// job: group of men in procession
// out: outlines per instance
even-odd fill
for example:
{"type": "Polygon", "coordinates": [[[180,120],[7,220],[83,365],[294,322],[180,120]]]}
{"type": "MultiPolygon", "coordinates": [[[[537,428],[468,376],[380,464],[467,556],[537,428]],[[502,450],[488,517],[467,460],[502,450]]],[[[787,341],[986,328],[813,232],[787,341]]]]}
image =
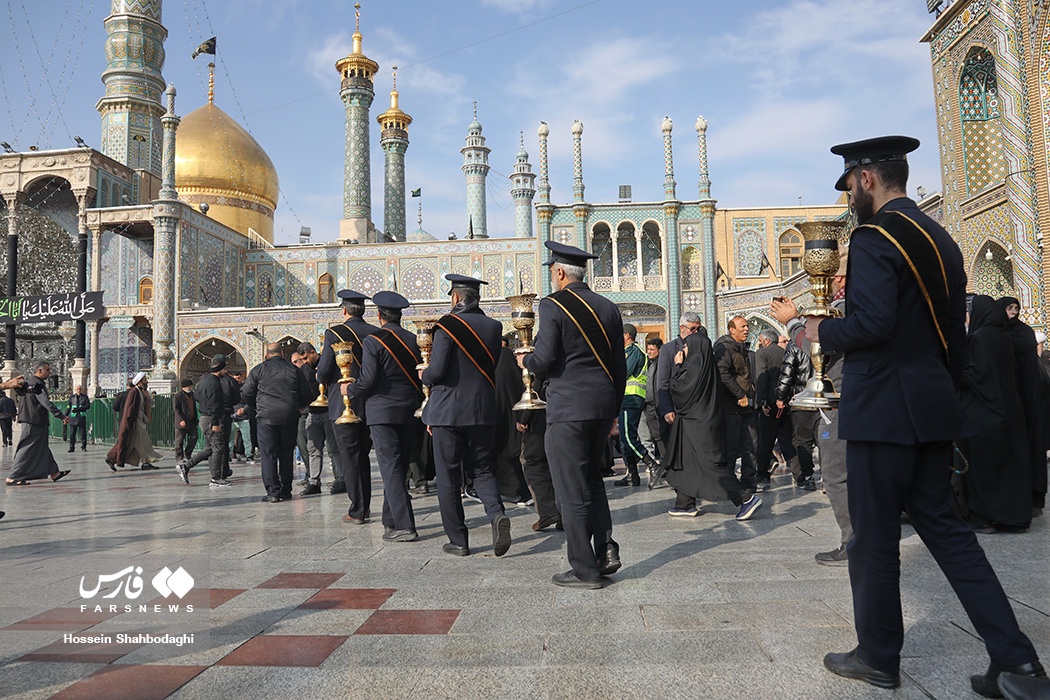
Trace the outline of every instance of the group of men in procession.
{"type": "MultiPolygon", "coordinates": [[[[901,519],[905,513],[949,580],[992,658],[986,673],[971,677],[972,689],[987,697],[1046,697],[1045,674],[974,534],[975,524],[1026,526],[1046,492],[1045,426],[1014,435],[1026,448],[1014,455],[1027,476],[1007,494],[997,492],[986,440],[1003,440],[1001,425],[980,420],[999,406],[979,405],[986,388],[1015,386],[1006,420],[1034,422],[1037,410],[1018,398],[1020,364],[1039,366],[1014,355],[1009,340],[981,329],[1008,325],[981,296],[973,300],[967,338],[966,280],[961,253],[946,232],[906,197],[907,155],[920,144],[908,137],[883,137],[834,147],[846,166],[835,187],[849,194],[858,222],[833,283],[842,318],[804,317],[788,299],[775,297],[770,308],[788,334],[761,333],[757,353],[750,353],[747,319],[731,318],[725,335],[712,342],[697,313],[682,314],[676,339],[637,346],[637,328],[624,322],[616,305],[590,289],[583,279],[592,253],[548,240],[551,294],[539,301],[541,328],[531,352],[512,354],[502,346],[501,325],[479,307],[481,279],[449,274],[451,310],[436,323],[429,362],[424,366],[415,335],[400,325],[408,300],[392,290],[373,294],[379,326],[365,321],[365,294],[339,291],[343,322],[326,330],[321,351],[304,342],[289,362],[277,344],[266,345],[265,358],[240,385],[227,376],[225,357],[212,357],[209,373],[176,397],[180,477],[188,484],[191,469],[207,460],[212,488],[229,486],[229,443],[234,417],[254,413],[267,503],[279,503],[292,497],[293,453],[298,444],[314,459],[303,494],[318,493],[324,452],[350,500],[344,522],[364,526],[371,518],[370,451],[374,448],[382,479],[384,540],[405,543],[418,538],[409,483],[429,476],[418,464],[422,438],[433,465],[446,553],[463,557],[472,552],[463,506],[464,490],[483,504],[497,558],[511,547],[511,522],[505,512],[496,419],[510,414],[521,437],[516,457],[537,505],[536,531],[555,525],[564,530],[570,570],[552,576],[554,585],[599,589],[622,567],[603,476],[608,474],[610,437],[615,422],[627,472],[616,486],[640,486],[640,467],[647,468],[649,489],[667,482],[677,494],[670,515],[695,517],[699,500],[734,502],[737,521],[750,519],[762,504],[777,443],[799,489],[811,491],[818,445],[822,476],[843,536],[839,548],[816,555],[820,562],[849,564],[858,646],[849,652],[826,655],[825,666],[833,673],[886,688],[898,687],[904,630],[899,588],[901,519]],[[817,342],[826,352],[824,367],[842,394],[838,411],[789,411],[790,400],[811,375],[810,349],[817,342]],[[519,367],[533,374],[545,409],[508,414],[505,399],[519,367]],[[960,455],[978,474],[970,523],[960,516],[950,483],[960,455]],[[205,436],[205,449],[189,460],[196,425],[205,436]],[[415,416],[427,386],[430,394],[421,413],[426,439],[415,416]],[[643,417],[652,450],[638,434],[643,417]],[[327,409],[318,405],[319,385],[327,398],[327,409]]],[[[66,419],[37,388],[48,370],[41,366],[29,381],[12,383],[30,413],[18,453],[39,457],[46,448],[47,411],[66,419]]],[[[51,459],[45,471],[55,480],[63,477],[51,459]]],[[[17,457],[15,478],[28,462],[17,457]]]]}

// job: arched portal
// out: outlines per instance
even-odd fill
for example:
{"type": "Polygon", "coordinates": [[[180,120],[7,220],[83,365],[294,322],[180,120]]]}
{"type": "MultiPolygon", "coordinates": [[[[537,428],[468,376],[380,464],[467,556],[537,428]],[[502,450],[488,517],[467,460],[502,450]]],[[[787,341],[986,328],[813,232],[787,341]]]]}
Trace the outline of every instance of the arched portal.
{"type": "Polygon", "coordinates": [[[1006,250],[997,241],[989,240],[980,246],[972,264],[969,279],[970,290],[974,293],[988,295],[996,298],[1006,295],[1013,295],[1016,289],[1012,261],[1006,250]]]}
{"type": "Polygon", "coordinates": [[[233,371],[246,369],[244,354],[234,346],[224,339],[216,337],[208,337],[187,350],[183,355],[179,364],[179,374],[181,378],[188,378],[195,383],[203,374],[208,373],[211,360],[215,354],[223,354],[227,360],[227,370],[233,371]]]}
{"type": "Polygon", "coordinates": [[[280,345],[282,355],[285,359],[290,360],[292,356],[297,350],[302,341],[299,339],[292,336],[283,336],[278,342],[280,345]]]}

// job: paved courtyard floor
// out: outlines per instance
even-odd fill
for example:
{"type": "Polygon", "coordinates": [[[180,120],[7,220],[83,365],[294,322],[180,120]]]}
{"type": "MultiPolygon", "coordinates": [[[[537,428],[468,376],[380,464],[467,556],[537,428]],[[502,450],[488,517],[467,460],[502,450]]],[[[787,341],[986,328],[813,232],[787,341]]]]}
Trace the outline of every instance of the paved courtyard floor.
{"type": "MultiPolygon", "coordinates": [[[[511,507],[513,544],[507,556],[495,558],[482,506],[465,502],[474,555],[462,559],[442,553],[443,535],[434,495],[414,497],[420,542],[386,544],[381,523],[345,525],[346,496],[326,493],[277,504],[264,504],[258,465],[235,466],[232,488],[209,490],[205,469],[197,469],[186,487],[173,472],[170,452],[157,472],[109,472],[101,445],[72,455],[53,442],[59,463],[73,471],[65,480],[2,488],[0,537],[0,697],[33,698],[563,698],[970,698],[968,674],[984,671],[988,657],[960,606],[915,531],[904,526],[902,589],[907,632],[899,691],[885,691],[835,677],[822,668],[822,656],[855,646],[847,569],[818,565],[812,554],[835,547],[838,533],[825,496],[795,489],[788,476],[779,476],[754,521],[736,523],[731,504],[706,504],[699,518],[669,518],[671,491],[608,487],[624,567],[603,591],[566,590],[550,584],[550,575],[567,569],[561,532],[533,533],[534,511],[511,507]]],[[[980,536],[1025,629],[1044,656],[1050,653],[1050,534],[1045,516],[1027,534],[980,536]]],[[[375,472],[372,512],[381,508],[381,484],[375,472]]],[[[2,450],[0,472],[9,473],[13,449],[2,450]]]]}

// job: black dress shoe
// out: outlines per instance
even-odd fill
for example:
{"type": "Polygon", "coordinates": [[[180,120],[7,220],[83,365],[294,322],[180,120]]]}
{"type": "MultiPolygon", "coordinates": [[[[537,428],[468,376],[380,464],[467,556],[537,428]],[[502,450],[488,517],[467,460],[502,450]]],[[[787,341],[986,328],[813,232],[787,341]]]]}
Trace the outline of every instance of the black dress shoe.
{"type": "Polygon", "coordinates": [[[158,470],[159,468],[154,465],[150,463],[145,463],[140,466],[140,470],[158,470]]]}
{"type": "Polygon", "coordinates": [[[824,666],[834,674],[851,679],[860,680],[880,688],[890,689],[899,687],[900,683],[899,673],[893,674],[872,668],[859,657],[857,648],[847,653],[829,653],[824,658],[824,666]]]}
{"type": "Polygon", "coordinates": [[[345,493],[347,491],[345,483],[341,481],[336,481],[338,482],[333,482],[330,486],[330,493],[334,494],[345,493]]]}
{"type": "Polygon", "coordinates": [[[511,542],[510,530],[511,526],[510,518],[505,515],[498,515],[492,522],[492,526],[494,553],[497,557],[504,555],[509,549],[511,542]]]}
{"type": "Polygon", "coordinates": [[[991,698],[1000,698],[1004,696],[999,688],[998,681],[1000,674],[1008,673],[1031,678],[1039,678],[1043,679],[1047,677],[1044,669],[1039,660],[1020,665],[1005,667],[992,663],[984,675],[971,676],[970,680],[973,690],[981,696],[991,698]]]}
{"type": "Polygon", "coordinates": [[[998,686],[1003,696],[1011,700],[1050,700],[1050,680],[1029,676],[1025,676],[1007,672],[1002,672],[998,680],[998,686]]]}
{"type": "Polygon", "coordinates": [[[552,575],[552,583],[562,587],[586,589],[599,589],[604,586],[604,582],[600,580],[594,581],[585,581],[578,578],[572,570],[559,574],[552,575]]]}
{"type": "Polygon", "coordinates": [[[390,529],[384,533],[382,540],[394,542],[410,542],[418,540],[418,533],[414,530],[406,529],[404,530],[390,529]]]}
{"type": "Polygon", "coordinates": [[[618,551],[609,550],[601,564],[599,572],[601,576],[608,576],[618,571],[622,565],[618,551]]]}
{"type": "Polygon", "coordinates": [[[319,484],[312,484],[312,483],[305,486],[299,494],[303,496],[312,495],[316,495],[321,493],[321,489],[319,484]]]}
{"type": "Polygon", "coordinates": [[[548,518],[546,519],[541,519],[536,521],[532,526],[533,531],[541,531],[553,524],[557,529],[561,530],[561,522],[559,518],[548,518]]]}
{"type": "Polygon", "coordinates": [[[640,477],[636,474],[632,474],[628,473],[622,478],[613,482],[613,486],[640,486],[640,477]]]}
{"type": "Polygon", "coordinates": [[[455,545],[450,542],[444,544],[441,551],[457,556],[465,557],[470,555],[469,547],[455,545]]]}

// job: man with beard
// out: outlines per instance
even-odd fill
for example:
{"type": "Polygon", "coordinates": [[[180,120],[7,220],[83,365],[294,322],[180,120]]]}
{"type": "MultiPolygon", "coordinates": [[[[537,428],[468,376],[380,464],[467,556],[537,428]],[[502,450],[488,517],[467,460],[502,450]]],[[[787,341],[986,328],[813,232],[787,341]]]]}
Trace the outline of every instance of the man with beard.
{"type": "Polygon", "coordinates": [[[176,464],[176,473],[188,485],[190,469],[207,460],[210,474],[209,488],[218,489],[231,486],[225,475],[228,470],[226,444],[223,429],[224,419],[228,418],[225,394],[222,380],[227,374],[227,362],[224,354],[216,354],[210,359],[209,372],[201,377],[196,384],[195,392],[199,405],[199,430],[205,440],[205,448],[197,453],[193,459],[183,464],[176,464]]]}
{"type": "Polygon", "coordinates": [[[444,278],[450,282],[451,312],[440,319],[435,330],[429,365],[419,374],[423,383],[432,387],[422,418],[432,434],[439,506],[443,526],[449,541],[442,548],[444,552],[457,556],[468,556],[470,552],[460,490],[464,476],[473,479],[473,486],[491,522],[494,552],[497,557],[505,554],[511,544],[510,527],[493,473],[493,428],[496,418],[495,369],[501,342],[501,324],[485,315],[479,306],[481,280],[457,274],[448,274],[444,278]]]}
{"type": "Polygon", "coordinates": [[[567,553],[571,570],[552,576],[554,585],[595,590],[604,586],[608,576],[620,569],[619,546],[612,537],[612,522],[606,490],[601,476],[603,450],[623,397],[626,384],[626,361],[618,342],[623,332],[623,321],[617,305],[592,291],[584,281],[587,261],[598,257],[586,251],[548,240],[544,244],[552,253],[547,263],[554,292],[540,301],[539,312],[543,322],[532,353],[518,357],[519,365],[547,379],[547,423],[545,445],[567,542],[567,553]]]}
{"type": "Polygon", "coordinates": [[[1003,297],[997,301],[1008,317],[1004,327],[1012,345],[1015,361],[1015,381],[1021,400],[1027,427],[1026,433],[1031,474],[1032,507],[1041,511],[1045,506],[1047,487],[1047,468],[1044,436],[1040,433],[1043,422],[1040,388],[1039,360],[1034,330],[1020,319],[1021,306],[1019,300],[1013,297],[1003,297]]]}
{"type": "Polygon", "coordinates": [[[180,382],[180,391],[176,393],[173,399],[173,407],[175,428],[176,458],[177,465],[183,465],[190,460],[199,436],[198,429],[199,418],[192,380],[185,378],[180,382]]]}
{"type": "Polygon", "coordinates": [[[342,469],[343,481],[333,483],[332,493],[346,492],[350,503],[347,514],[342,517],[344,522],[360,525],[366,524],[370,518],[371,474],[369,455],[372,446],[366,421],[365,404],[362,398],[353,398],[349,404],[351,409],[361,420],[356,423],[341,424],[336,421],[344,412],[343,395],[339,381],[341,375],[332,346],[339,343],[353,342],[353,362],[350,368],[350,376],[355,380],[360,376],[364,339],[380,329],[364,321],[365,302],[369,297],[353,290],[340,290],[337,295],[342,303],[343,323],[328,328],[324,335],[324,344],[317,366],[316,379],[327,386],[326,394],[329,398],[329,414],[339,450],[339,463],[342,469]]]}
{"type": "Polygon", "coordinates": [[[36,360],[34,374],[27,379],[15,378],[4,384],[2,388],[13,388],[19,398],[17,414],[19,422],[22,426],[11,473],[6,480],[6,484],[16,486],[27,485],[33,480],[48,478],[55,482],[70,474],[68,470],[60,471],[49,446],[48,437],[49,413],[65,423],[69,420],[50,400],[46,385],[51,373],[50,363],[43,360],[36,360]]]}
{"type": "MultiPolygon", "coordinates": [[[[971,528],[953,511],[950,480],[953,440],[964,436],[965,420],[956,394],[964,353],[966,279],[961,252],[946,231],[905,195],[908,171],[906,154],[918,148],[918,139],[894,136],[835,146],[831,152],[843,156],[846,166],[835,187],[850,193],[859,224],[851,236],[845,318],[806,318],[806,338],[833,352],[844,352],[838,436],[847,441],[848,497],[854,536],[847,547],[858,646],[849,652],[828,654],[823,663],[833,673],[885,688],[897,688],[904,629],[900,590],[900,513],[906,508],[915,529],[947,577],[992,658],[987,673],[970,677],[973,690],[986,697],[998,697],[997,680],[1002,671],[1032,676],[1046,675],[1029,640],[1020,630],[1008,600],[971,528]]],[[[821,241],[806,243],[808,250],[820,247],[821,241]]]]}
{"type": "Polygon", "coordinates": [[[714,342],[714,356],[721,382],[719,390],[725,419],[727,438],[727,462],[732,469],[738,457],[741,461],[740,480],[747,490],[754,491],[757,487],[756,448],[757,434],[754,404],[754,387],[748,355],[749,324],[743,316],[736,316],[729,320],[728,333],[714,342]]]}
{"type": "Polygon", "coordinates": [[[349,397],[365,399],[370,431],[383,484],[383,498],[382,520],[384,527],[383,540],[394,542],[410,542],[418,539],[413,509],[407,487],[408,467],[411,453],[415,450],[418,420],[413,413],[422,398],[421,384],[415,367],[422,362],[415,335],[401,326],[402,312],[411,305],[406,298],[394,291],[380,291],[372,299],[378,310],[381,329],[364,339],[363,361],[358,382],[341,385],[349,397]]]}

